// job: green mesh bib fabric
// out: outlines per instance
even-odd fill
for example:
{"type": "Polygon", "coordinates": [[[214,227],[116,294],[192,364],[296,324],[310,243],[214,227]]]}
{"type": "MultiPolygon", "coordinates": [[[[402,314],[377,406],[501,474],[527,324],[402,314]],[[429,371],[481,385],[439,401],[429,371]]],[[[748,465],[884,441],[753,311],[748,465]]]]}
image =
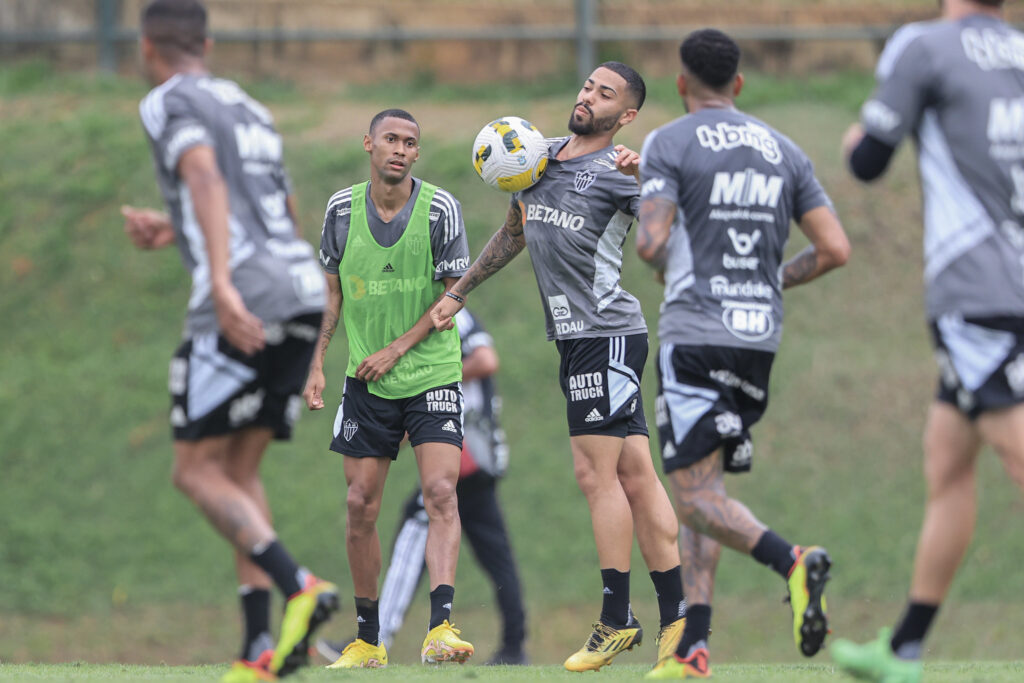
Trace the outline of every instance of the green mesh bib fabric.
{"type": "MultiPolygon", "coordinates": [[[[363,359],[381,349],[409,330],[444,291],[444,283],[435,280],[429,229],[429,208],[437,187],[423,182],[404,233],[395,245],[386,248],[379,245],[369,229],[366,214],[366,182],[352,187],[350,228],[339,270],[343,299],[343,318],[350,349],[347,375],[353,377],[363,359]]],[[[461,355],[458,332],[453,330],[433,332],[401,358],[394,368],[378,381],[367,383],[371,394],[390,399],[411,397],[432,388],[461,380],[461,355]]]]}

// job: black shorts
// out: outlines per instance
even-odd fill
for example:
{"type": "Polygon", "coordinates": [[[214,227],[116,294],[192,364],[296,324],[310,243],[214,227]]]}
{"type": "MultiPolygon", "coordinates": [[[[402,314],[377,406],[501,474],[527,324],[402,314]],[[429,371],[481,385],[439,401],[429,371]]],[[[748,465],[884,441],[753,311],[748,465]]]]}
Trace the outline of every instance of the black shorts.
{"type": "Polygon", "coordinates": [[[368,390],[366,383],[351,377],[346,377],[342,401],[338,409],[334,425],[334,436],[329,449],[350,457],[387,457],[395,461],[404,436],[408,433],[410,444],[414,447],[424,443],[448,443],[461,449],[463,442],[463,401],[461,383],[457,382],[434,388],[408,398],[388,399],[371,394],[368,390]]]}
{"type": "Polygon", "coordinates": [[[567,400],[567,416],[570,436],[596,434],[623,437],[635,434],[649,435],[644,414],[640,385],[648,351],[648,342],[646,333],[627,336],[557,340],[556,345],[561,357],[559,376],[560,385],[567,400]]]}
{"type": "Polygon", "coordinates": [[[169,373],[169,389],[172,401],[170,419],[174,440],[194,441],[235,432],[248,427],[265,427],[273,430],[275,439],[285,440],[291,437],[292,428],[302,409],[302,395],[319,332],[322,314],[314,313],[296,317],[284,323],[265,323],[266,347],[253,355],[248,357],[215,332],[196,335],[182,344],[172,358],[169,373]]]}
{"type": "Polygon", "coordinates": [[[965,319],[956,315],[946,315],[930,323],[940,375],[936,396],[937,400],[953,405],[970,419],[976,419],[981,413],[1005,408],[1024,402],[1024,317],[997,317],[965,319]]]}
{"type": "Polygon", "coordinates": [[[659,350],[658,367],[659,392],[656,402],[656,418],[665,473],[691,466],[722,447],[725,471],[738,472],[750,471],[752,465],[753,445],[749,430],[762,416],[767,406],[769,377],[775,353],[740,348],[707,346],[691,346],[663,344],[659,350]]]}

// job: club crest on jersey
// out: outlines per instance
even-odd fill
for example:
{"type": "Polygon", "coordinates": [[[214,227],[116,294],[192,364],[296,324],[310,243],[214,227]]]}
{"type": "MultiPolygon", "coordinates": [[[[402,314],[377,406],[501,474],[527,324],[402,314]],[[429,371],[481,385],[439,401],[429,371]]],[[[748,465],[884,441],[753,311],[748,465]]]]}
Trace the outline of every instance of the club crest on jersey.
{"type": "Polygon", "coordinates": [[[576,171],[574,183],[575,190],[580,193],[585,192],[595,181],[597,177],[595,173],[587,169],[576,171]]]}
{"type": "Polygon", "coordinates": [[[350,419],[346,419],[343,424],[343,436],[347,442],[352,440],[357,431],[359,426],[357,422],[350,419]]]}
{"type": "Polygon", "coordinates": [[[422,254],[426,246],[426,241],[424,237],[418,235],[410,238],[409,245],[410,250],[413,255],[418,255],[422,254]]]}

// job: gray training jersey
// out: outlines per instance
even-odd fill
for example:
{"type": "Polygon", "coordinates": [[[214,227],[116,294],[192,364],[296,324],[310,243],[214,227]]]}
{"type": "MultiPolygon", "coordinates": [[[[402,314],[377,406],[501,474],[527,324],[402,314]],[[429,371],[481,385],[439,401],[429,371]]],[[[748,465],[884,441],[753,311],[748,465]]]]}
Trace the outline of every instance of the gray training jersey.
{"type": "MultiPolygon", "coordinates": [[[[431,202],[428,219],[431,246],[435,270],[434,279],[439,280],[448,277],[461,277],[469,267],[469,252],[460,203],[448,191],[438,188],[431,202]]],[[[325,273],[338,274],[350,228],[352,187],[348,187],[334,194],[328,202],[321,236],[320,261],[325,273]]],[[[405,206],[388,223],[381,220],[373,203],[369,198],[369,184],[367,188],[366,214],[369,230],[380,246],[387,248],[395,245],[404,233],[422,185],[421,179],[413,178],[413,190],[405,206]]]]}
{"type": "Polygon", "coordinates": [[[811,209],[832,204],[814,175],[812,163],[793,142],[764,123],[736,109],[704,109],[664,125],[648,135],[641,153],[642,196],[664,198],[677,204],[677,215],[669,237],[665,295],[659,323],[659,343],[737,347],[775,352],[781,340],[783,317],[781,265],[792,222],[811,209]]]}
{"type": "Polygon", "coordinates": [[[204,75],[178,74],[151,91],[140,104],[141,119],[151,144],[158,182],[172,220],[181,259],[194,280],[185,323],[185,337],[219,329],[210,296],[209,266],[204,236],[197,220],[188,188],[176,170],[183,153],[197,146],[212,146],[229,195],[229,260],[233,280],[250,312],[266,322],[284,321],[297,315],[322,311],[325,303],[325,286],[311,246],[298,237],[286,203],[291,187],[282,160],[282,139],[274,128],[270,113],[233,82],[204,75]]]}
{"type": "Polygon", "coordinates": [[[639,188],[635,179],[619,172],[615,165],[616,153],[613,146],[562,162],[554,157],[568,141],[567,137],[554,140],[549,149],[549,162],[544,176],[534,186],[514,194],[512,202],[518,202],[523,216],[525,237],[539,288],[546,319],[548,340],[628,335],[647,332],[638,300],[621,287],[622,248],[638,208],[639,188]]]}
{"type": "Polygon", "coordinates": [[[926,307],[930,320],[949,313],[972,317],[1024,314],[1024,55],[1024,36],[996,18],[976,14],[960,20],[910,24],[897,31],[886,46],[877,66],[878,88],[861,112],[866,133],[894,147],[909,132],[917,145],[923,200],[926,307]]]}

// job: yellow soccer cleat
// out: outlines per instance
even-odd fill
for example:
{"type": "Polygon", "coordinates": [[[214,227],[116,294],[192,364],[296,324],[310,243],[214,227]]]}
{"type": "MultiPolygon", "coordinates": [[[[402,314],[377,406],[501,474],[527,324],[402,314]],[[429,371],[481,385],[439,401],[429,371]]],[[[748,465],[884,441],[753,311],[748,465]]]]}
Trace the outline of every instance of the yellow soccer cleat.
{"type": "Polygon", "coordinates": [[[629,626],[618,629],[612,627],[600,621],[594,623],[592,632],[585,645],[565,661],[564,666],[567,670],[579,672],[592,670],[596,671],[604,666],[609,665],[618,654],[641,644],[643,632],[639,622],[634,619],[629,626]]]}
{"type": "Polygon", "coordinates": [[[826,603],[823,593],[825,584],[830,577],[831,560],[825,549],[819,546],[811,546],[807,548],[798,548],[798,557],[791,570],[787,582],[793,617],[793,630],[795,643],[803,655],[810,657],[820,650],[829,631],[826,613],[826,603]]]}
{"type": "Polygon", "coordinates": [[[437,663],[454,662],[462,664],[474,654],[474,648],[472,644],[460,638],[461,632],[446,620],[439,625],[430,630],[424,640],[421,652],[421,662],[426,663],[437,663]]]}
{"type": "Polygon", "coordinates": [[[286,604],[285,611],[281,626],[281,634],[270,665],[270,671],[281,677],[286,676],[308,663],[309,649],[309,640],[319,626],[330,619],[331,615],[340,608],[340,600],[337,588],[334,584],[309,575],[304,589],[289,598],[286,604]]]}
{"type": "Polygon", "coordinates": [[[235,661],[230,669],[221,679],[221,683],[257,683],[263,681],[276,681],[278,677],[269,671],[269,665],[273,655],[273,650],[267,649],[254,661],[240,659],[235,661]]]}
{"type": "Polygon", "coordinates": [[[660,630],[656,638],[656,643],[658,651],[657,656],[657,664],[667,659],[675,653],[682,636],[685,626],[686,619],[683,617],[671,623],[660,630]]]}
{"type": "Polygon", "coordinates": [[[680,659],[677,655],[673,654],[661,661],[649,672],[645,675],[645,679],[662,680],[693,678],[710,678],[712,674],[709,662],[709,654],[707,648],[698,648],[690,653],[686,659],[680,659]]]}
{"type": "Polygon", "coordinates": [[[361,668],[382,668],[388,665],[388,656],[384,645],[374,645],[361,639],[356,639],[345,647],[337,660],[325,668],[334,669],[361,668]]]}

